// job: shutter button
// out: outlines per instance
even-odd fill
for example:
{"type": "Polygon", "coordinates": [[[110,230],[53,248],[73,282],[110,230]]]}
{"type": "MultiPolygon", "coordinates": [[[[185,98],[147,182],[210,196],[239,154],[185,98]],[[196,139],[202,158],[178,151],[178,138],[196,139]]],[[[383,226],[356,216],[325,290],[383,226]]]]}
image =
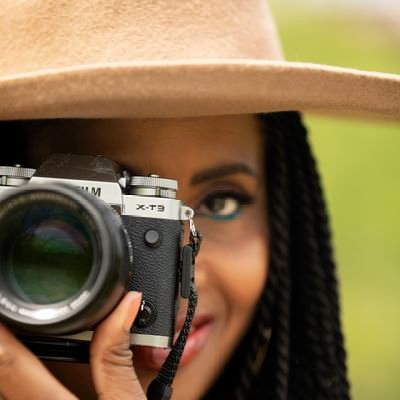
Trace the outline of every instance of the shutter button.
{"type": "Polygon", "coordinates": [[[153,248],[158,247],[161,241],[161,237],[159,233],[155,230],[148,230],[145,234],[144,238],[145,240],[146,245],[153,248]]]}

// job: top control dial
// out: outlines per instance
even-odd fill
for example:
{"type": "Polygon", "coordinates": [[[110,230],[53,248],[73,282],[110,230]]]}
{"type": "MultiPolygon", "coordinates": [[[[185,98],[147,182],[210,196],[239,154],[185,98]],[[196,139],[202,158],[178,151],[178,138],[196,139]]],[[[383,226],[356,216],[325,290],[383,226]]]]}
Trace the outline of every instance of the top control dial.
{"type": "Polygon", "coordinates": [[[12,167],[0,166],[0,186],[20,186],[24,184],[29,182],[29,181],[36,171],[35,169],[27,168],[23,168],[18,164],[12,167]]]}
{"type": "Polygon", "coordinates": [[[176,197],[176,192],[178,189],[178,181],[171,179],[161,178],[157,175],[152,174],[148,176],[132,176],[129,180],[129,188],[128,190],[129,194],[144,196],[159,197],[175,199],[176,197]]]}

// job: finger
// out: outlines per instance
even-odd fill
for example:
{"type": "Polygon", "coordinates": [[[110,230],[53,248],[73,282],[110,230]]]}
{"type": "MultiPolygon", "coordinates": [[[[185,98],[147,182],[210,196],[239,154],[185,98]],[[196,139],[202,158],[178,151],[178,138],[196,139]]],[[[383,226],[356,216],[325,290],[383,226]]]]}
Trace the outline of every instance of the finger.
{"type": "Polygon", "coordinates": [[[4,326],[0,325],[0,391],[1,395],[8,400],[26,399],[43,400],[76,400],[76,397],[61,384],[30,351],[9,332],[4,326]]]}
{"type": "Polygon", "coordinates": [[[133,367],[129,339],[130,329],[139,309],[141,302],[141,294],[136,292],[129,292],[109,317],[98,326],[94,334],[91,346],[91,368],[94,385],[99,399],[117,399],[122,400],[135,399],[146,399],[142,388],[133,367]]]}

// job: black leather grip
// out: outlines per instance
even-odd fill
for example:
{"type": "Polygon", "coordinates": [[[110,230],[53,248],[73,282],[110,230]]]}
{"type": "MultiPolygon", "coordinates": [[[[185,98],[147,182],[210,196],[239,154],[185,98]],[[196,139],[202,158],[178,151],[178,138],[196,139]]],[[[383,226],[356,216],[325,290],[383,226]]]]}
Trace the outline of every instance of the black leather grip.
{"type": "Polygon", "coordinates": [[[133,249],[133,272],[127,284],[129,289],[142,292],[144,302],[150,302],[156,311],[155,318],[148,327],[138,328],[138,318],[132,329],[132,333],[149,335],[166,336],[173,338],[175,329],[178,293],[178,271],[179,267],[182,235],[182,223],[178,220],[173,220],[122,216],[123,223],[128,233],[133,249]]]}

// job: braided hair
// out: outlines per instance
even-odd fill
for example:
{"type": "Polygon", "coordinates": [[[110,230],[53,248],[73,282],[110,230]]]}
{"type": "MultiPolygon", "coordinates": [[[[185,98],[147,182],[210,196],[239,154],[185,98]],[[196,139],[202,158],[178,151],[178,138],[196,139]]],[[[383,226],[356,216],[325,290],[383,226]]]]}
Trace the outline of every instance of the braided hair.
{"type": "Polygon", "coordinates": [[[307,139],[307,133],[297,112],[282,112],[260,115],[265,142],[270,259],[268,279],[262,293],[252,325],[220,378],[204,399],[228,399],[319,400],[350,400],[350,391],[347,376],[346,359],[341,328],[338,290],[327,213],[317,170],[307,139]]]}

